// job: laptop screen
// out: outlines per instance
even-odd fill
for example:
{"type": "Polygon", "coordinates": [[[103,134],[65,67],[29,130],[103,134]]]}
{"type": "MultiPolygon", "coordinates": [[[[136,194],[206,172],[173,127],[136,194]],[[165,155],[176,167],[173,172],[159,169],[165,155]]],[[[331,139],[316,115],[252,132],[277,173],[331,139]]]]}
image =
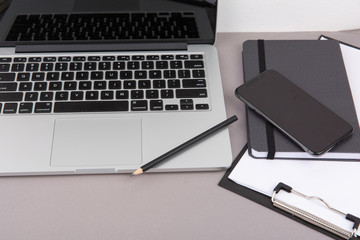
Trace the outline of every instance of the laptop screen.
{"type": "Polygon", "coordinates": [[[8,43],[25,44],[33,43],[38,44],[47,43],[95,43],[99,42],[104,43],[119,43],[124,42],[128,43],[157,42],[185,42],[191,44],[211,44],[215,42],[217,7],[217,0],[13,0],[1,23],[0,39],[8,43]]]}

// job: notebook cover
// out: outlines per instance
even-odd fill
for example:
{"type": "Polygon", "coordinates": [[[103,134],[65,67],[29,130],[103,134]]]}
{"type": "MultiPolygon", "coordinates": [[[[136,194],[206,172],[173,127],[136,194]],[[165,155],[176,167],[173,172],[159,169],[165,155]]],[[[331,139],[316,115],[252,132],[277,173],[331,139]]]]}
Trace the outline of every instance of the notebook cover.
{"type": "MultiPolygon", "coordinates": [[[[342,240],[342,238],[322,228],[312,224],[300,218],[280,209],[273,206],[271,200],[271,198],[263,194],[241,185],[234,182],[228,178],[229,175],[235,167],[247,149],[247,145],[241,150],[241,151],[223,177],[220,181],[218,185],[226,189],[239,195],[255,202],[265,207],[283,215],[296,221],[304,225],[322,233],[334,239],[342,240]]],[[[360,239],[358,237],[354,239],[360,239]]],[[[281,231],[281,229],[278,230],[281,231]]]]}
{"type": "MultiPolygon", "coordinates": [[[[304,90],[308,93],[340,116],[353,126],[354,132],[352,136],[341,144],[332,149],[330,152],[341,153],[360,153],[360,132],[354,105],[340,48],[338,42],[330,40],[326,41],[312,40],[265,40],[263,46],[264,52],[263,56],[266,69],[274,69],[304,90]]],[[[252,150],[253,149],[259,152],[268,152],[268,141],[267,136],[266,121],[253,111],[247,108],[246,112],[247,116],[247,127],[248,135],[249,153],[254,157],[252,150]]],[[[247,40],[243,46],[243,58],[244,82],[249,81],[261,73],[261,67],[259,61],[261,57],[261,48],[259,52],[258,40],[247,40]]],[[[274,135],[275,152],[304,152],[300,147],[274,127],[273,135],[274,135]]],[[[327,159],[326,154],[316,159],[327,159]]],[[[283,156],[280,158],[293,158],[290,156],[283,156]]]]}

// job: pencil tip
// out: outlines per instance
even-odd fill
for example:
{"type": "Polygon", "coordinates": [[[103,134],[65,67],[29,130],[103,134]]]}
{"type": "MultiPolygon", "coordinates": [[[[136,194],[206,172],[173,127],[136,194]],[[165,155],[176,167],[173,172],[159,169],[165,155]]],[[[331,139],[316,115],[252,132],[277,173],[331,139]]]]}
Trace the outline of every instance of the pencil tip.
{"type": "Polygon", "coordinates": [[[131,174],[131,176],[134,176],[139,175],[143,173],[143,170],[140,168],[138,169],[131,174]]]}

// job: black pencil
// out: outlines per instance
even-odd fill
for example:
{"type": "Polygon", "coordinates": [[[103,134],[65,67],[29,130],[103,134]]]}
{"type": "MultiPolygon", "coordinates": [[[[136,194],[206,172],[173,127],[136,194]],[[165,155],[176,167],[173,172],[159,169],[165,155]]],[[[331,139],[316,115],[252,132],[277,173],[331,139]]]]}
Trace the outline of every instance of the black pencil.
{"type": "Polygon", "coordinates": [[[226,127],[239,119],[235,115],[220,123],[206,131],[193,138],[173,149],[169,151],[155,159],[142,166],[132,173],[132,175],[139,175],[159,164],[163,162],[179,152],[184,150],[189,147],[206,138],[220,130],[226,127]]]}

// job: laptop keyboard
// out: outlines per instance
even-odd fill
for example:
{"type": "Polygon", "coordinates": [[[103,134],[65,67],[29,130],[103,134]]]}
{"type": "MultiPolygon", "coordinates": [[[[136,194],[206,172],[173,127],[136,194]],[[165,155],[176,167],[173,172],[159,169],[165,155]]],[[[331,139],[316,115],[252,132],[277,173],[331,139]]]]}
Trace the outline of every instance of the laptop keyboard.
{"type": "Polygon", "coordinates": [[[186,110],[193,111],[199,110],[203,111],[210,109],[205,72],[205,65],[202,54],[160,54],[158,55],[102,55],[56,56],[32,56],[0,57],[0,113],[5,114],[27,114],[50,113],[131,111],[181,111],[186,110]]]}
{"type": "Polygon", "coordinates": [[[191,38],[198,38],[199,34],[193,12],[177,12],[167,13],[144,13],[102,14],[46,14],[19,15],[15,20],[6,38],[6,41],[57,41],[68,40],[72,41],[77,40],[106,40],[129,39],[168,39],[191,38]]]}

